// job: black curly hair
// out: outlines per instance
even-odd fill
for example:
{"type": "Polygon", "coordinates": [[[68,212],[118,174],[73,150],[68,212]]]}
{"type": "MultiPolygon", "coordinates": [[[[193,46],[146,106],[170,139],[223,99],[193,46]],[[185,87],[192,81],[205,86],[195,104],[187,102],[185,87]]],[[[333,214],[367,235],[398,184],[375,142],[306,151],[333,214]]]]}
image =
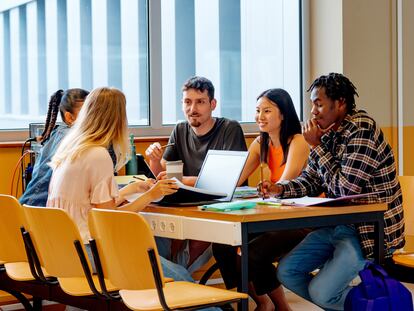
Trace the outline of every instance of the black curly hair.
{"type": "Polygon", "coordinates": [[[335,100],[344,99],[347,107],[347,112],[348,114],[355,109],[355,95],[359,97],[359,96],[354,85],[348,78],[343,75],[339,73],[330,73],[327,75],[323,75],[318,78],[312,83],[307,92],[311,91],[315,88],[325,88],[325,92],[328,98],[335,100]]]}

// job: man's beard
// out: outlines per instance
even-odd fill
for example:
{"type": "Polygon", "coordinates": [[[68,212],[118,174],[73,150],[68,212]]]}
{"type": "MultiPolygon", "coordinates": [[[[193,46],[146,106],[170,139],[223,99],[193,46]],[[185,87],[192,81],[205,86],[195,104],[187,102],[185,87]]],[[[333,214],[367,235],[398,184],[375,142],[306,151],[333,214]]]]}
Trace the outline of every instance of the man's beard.
{"type": "Polygon", "coordinates": [[[192,127],[197,127],[201,126],[201,122],[198,121],[198,120],[194,120],[189,122],[192,127]]]}
{"type": "Polygon", "coordinates": [[[194,119],[195,116],[197,118],[201,116],[197,114],[195,115],[190,115],[188,118],[188,120],[191,126],[193,127],[197,127],[201,126],[201,122],[197,119],[194,119]]]}

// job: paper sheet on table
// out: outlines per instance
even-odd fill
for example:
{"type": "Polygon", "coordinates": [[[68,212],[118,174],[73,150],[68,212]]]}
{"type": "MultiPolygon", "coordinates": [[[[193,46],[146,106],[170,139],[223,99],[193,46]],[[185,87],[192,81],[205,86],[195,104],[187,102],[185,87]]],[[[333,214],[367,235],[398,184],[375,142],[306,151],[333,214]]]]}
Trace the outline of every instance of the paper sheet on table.
{"type": "MultiPolygon", "coordinates": [[[[309,197],[307,196],[299,198],[281,199],[271,198],[263,200],[266,201],[280,203],[283,205],[296,206],[301,207],[317,205],[321,205],[339,202],[343,201],[344,203],[360,198],[364,198],[379,193],[378,191],[373,193],[369,193],[353,195],[339,197],[337,198],[331,198],[309,197]]],[[[249,201],[261,202],[262,199],[254,199],[249,201]]]]}

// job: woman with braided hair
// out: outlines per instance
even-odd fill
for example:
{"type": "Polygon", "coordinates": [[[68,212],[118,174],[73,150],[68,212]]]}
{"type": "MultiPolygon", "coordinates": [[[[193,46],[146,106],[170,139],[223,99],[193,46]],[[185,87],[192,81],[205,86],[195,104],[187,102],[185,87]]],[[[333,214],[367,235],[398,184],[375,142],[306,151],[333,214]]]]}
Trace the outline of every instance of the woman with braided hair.
{"type": "Polygon", "coordinates": [[[56,91],[50,98],[46,120],[45,128],[41,136],[35,139],[42,144],[42,148],[37,158],[33,171],[32,178],[27,187],[24,193],[19,199],[20,203],[35,206],[45,206],[47,201],[48,191],[50,181],[52,174],[52,170],[48,165],[58,146],[76,119],[85,99],[89,92],[85,90],[77,88],[73,88],[65,91],[61,90],[56,91]],[[60,125],[55,125],[59,112],[62,120],[66,124],[60,125]]]}

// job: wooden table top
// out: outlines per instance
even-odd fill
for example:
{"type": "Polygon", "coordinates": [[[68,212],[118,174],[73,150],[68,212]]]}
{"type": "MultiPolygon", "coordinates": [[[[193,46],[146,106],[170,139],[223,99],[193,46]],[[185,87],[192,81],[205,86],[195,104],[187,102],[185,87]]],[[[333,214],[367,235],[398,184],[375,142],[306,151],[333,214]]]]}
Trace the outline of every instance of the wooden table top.
{"type": "Polygon", "coordinates": [[[205,211],[196,206],[186,207],[171,207],[152,205],[147,206],[142,212],[157,213],[189,217],[238,222],[249,222],[286,219],[308,217],[319,216],[338,215],[369,212],[376,211],[387,211],[387,203],[378,203],[376,204],[368,204],[341,206],[311,206],[307,207],[285,206],[278,207],[258,205],[253,209],[239,210],[228,212],[205,211]]]}

